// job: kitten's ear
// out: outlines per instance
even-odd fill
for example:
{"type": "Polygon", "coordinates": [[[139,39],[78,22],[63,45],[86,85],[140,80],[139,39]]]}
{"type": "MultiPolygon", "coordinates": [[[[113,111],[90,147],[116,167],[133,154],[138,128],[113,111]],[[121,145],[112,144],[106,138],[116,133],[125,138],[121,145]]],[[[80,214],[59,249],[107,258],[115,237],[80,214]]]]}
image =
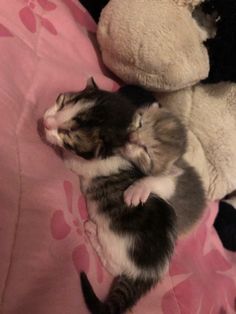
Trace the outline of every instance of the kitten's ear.
{"type": "Polygon", "coordinates": [[[63,93],[59,94],[59,95],[56,100],[56,103],[59,105],[57,106],[61,106],[63,103],[65,98],[65,94],[63,93]]]}
{"type": "Polygon", "coordinates": [[[87,80],[86,89],[98,89],[98,87],[95,82],[93,78],[94,77],[91,77],[87,80]]]}
{"type": "Polygon", "coordinates": [[[63,106],[65,99],[65,94],[64,93],[60,94],[57,98],[56,103],[58,107],[58,108],[62,109],[63,107],[63,106]]]}
{"type": "Polygon", "coordinates": [[[138,111],[137,110],[134,114],[133,119],[132,117],[132,121],[128,128],[128,132],[132,132],[136,131],[139,127],[140,125],[140,121],[142,118],[141,113],[138,111]]]}

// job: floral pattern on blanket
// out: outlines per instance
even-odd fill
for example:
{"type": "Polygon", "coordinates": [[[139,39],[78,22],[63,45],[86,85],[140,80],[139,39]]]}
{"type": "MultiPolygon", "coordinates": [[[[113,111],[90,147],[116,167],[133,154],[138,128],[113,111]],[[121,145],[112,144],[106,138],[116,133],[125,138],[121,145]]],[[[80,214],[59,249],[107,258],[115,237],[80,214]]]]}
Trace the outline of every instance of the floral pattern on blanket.
{"type": "MultiPolygon", "coordinates": [[[[231,313],[235,310],[236,294],[236,266],[231,263],[221,246],[214,229],[210,228],[216,213],[216,206],[211,205],[203,218],[201,223],[192,234],[183,239],[179,240],[169,269],[169,273],[163,278],[164,285],[168,287],[161,299],[161,310],[163,314],[172,314],[174,308],[179,308],[181,314],[206,314],[210,313],[217,314],[231,313]],[[214,239],[214,246],[209,239],[214,239]]],[[[73,232],[77,233],[78,237],[78,245],[75,246],[72,252],[72,261],[78,273],[82,270],[88,273],[92,271],[96,273],[96,279],[98,283],[103,283],[103,273],[107,271],[102,268],[98,257],[89,244],[83,230],[83,222],[88,219],[85,198],[81,195],[78,196],[77,207],[73,208],[72,202],[73,194],[73,185],[68,181],[64,181],[63,188],[67,206],[65,210],[59,209],[55,210],[51,218],[51,235],[56,240],[62,240],[67,237],[73,232]],[[95,260],[92,266],[90,260],[95,260]]],[[[160,289],[159,284],[155,289],[157,294],[160,289]]],[[[150,298],[147,294],[146,299],[150,298]]]]}
{"type": "Polygon", "coordinates": [[[218,249],[209,242],[209,239],[213,239],[212,234],[217,240],[217,235],[213,228],[207,229],[207,222],[212,221],[211,217],[212,213],[207,211],[204,220],[205,223],[200,224],[195,232],[186,239],[183,239],[178,243],[175,255],[173,257],[169,272],[174,289],[165,294],[162,301],[162,306],[164,314],[169,314],[174,302],[173,293],[179,301],[182,299],[177,296],[184,296],[183,301],[177,303],[183,314],[196,313],[228,313],[229,309],[232,313],[235,309],[236,291],[235,272],[236,270],[235,265],[232,265],[222,249],[220,249],[221,244],[216,242],[218,249]]]}
{"type": "Polygon", "coordinates": [[[8,27],[6,27],[2,24],[0,24],[0,37],[12,37],[13,36],[11,32],[6,28],[8,27]]]}
{"type": "Polygon", "coordinates": [[[53,212],[50,223],[50,226],[52,237],[57,240],[62,240],[69,236],[71,232],[72,233],[76,233],[78,236],[78,245],[73,248],[72,255],[72,260],[76,269],[78,273],[83,270],[88,273],[90,270],[90,260],[93,259],[95,267],[96,273],[97,282],[102,284],[103,280],[103,270],[99,259],[95,252],[91,252],[91,248],[89,247],[87,239],[83,229],[83,224],[88,218],[85,199],[82,195],[78,195],[77,208],[74,208],[72,203],[73,195],[73,187],[70,181],[64,181],[63,186],[64,193],[67,205],[66,209],[63,211],[62,209],[58,209],[53,212]]]}
{"type": "MultiPolygon", "coordinates": [[[[96,25],[78,0],[10,0],[0,2],[0,49],[1,53],[0,72],[0,112],[2,129],[0,133],[1,153],[0,171],[1,175],[0,196],[1,203],[0,218],[0,246],[1,250],[0,267],[0,295],[1,299],[0,312],[6,314],[24,314],[28,313],[47,314],[87,314],[77,274],[82,270],[86,271],[99,297],[104,298],[109,289],[112,279],[102,267],[97,256],[89,244],[83,230],[83,223],[87,218],[86,203],[80,192],[76,176],[66,170],[62,161],[53,150],[41,139],[37,130],[37,123],[45,111],[52,103],[59,92],[69,90],[78,90],[84,87],[88,77],[93,76],[99,85],[108,90],[115,90],[118,85],[111,77],[102,62],[95,40],[96,25]]],[[[218,203],[208,205],[208,212],[195,232],[179,242],[169,270],[162,281],[135,306],[133,314],[185,314],[230,314],[236,312],[236,256],[224,250],[219,239],[212,226],[217,210],[218,203]]]]}
{"type": "Polygon", "coordinates": [[[57,6],[54,3],[47,0],[39,0],[35,1],[33,0],[29,0],[31,1],[26,1],[26,5],[19,11],[19,16],[21,20],[24,25],[30,32],[35,33],[37,28],[37,21],[46,29],[53,35],[57,35],[57,31],[54,26],[52,22],[48,19],[42,16],[41,12],[38,12],[43,10],[48,11],[55,10],[57,6]]]}

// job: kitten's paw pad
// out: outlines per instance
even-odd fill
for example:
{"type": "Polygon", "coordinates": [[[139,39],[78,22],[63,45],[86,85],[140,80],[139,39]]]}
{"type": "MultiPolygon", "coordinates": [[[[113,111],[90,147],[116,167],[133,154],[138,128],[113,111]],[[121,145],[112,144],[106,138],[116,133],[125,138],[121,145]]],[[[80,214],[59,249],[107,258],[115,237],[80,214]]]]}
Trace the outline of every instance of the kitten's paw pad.
{"type": "Polygon", "coordinates": [[[125,203],[129,206],[137,206],[141,203],[145,203],[147,200],[151,192],[149,188],[144,184],[141,182],[140,182],[130,186],[124,193],[124,199],[125,203]]]}

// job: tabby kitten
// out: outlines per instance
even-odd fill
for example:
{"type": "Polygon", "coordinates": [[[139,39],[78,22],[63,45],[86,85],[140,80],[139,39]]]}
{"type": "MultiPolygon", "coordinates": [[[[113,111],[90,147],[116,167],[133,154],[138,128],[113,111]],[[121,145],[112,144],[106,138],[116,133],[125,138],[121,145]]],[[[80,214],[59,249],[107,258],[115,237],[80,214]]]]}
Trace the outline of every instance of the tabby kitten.
{"type": "Polygon", "coordinates": [[[177,229],[178,235],[185,233],[191,229],[201,216],[205,207],[205,193],[202,182],[195,169],[186,162],[183,157],[187,147],[187,133],[185,128],[179,119],[170,112],[161,107],[157,102],[151,92],[147,91],[140,87],[131,85],[127,85],[120,88],[119,93],[128,99],[138,107],[129,127],[129,140],[124,147],[119,148],[119,153],[125,158],[137,166],[147,176],[141,180],[137,181],[126,190],[124,194],[124,198],[127,205],[137,206],[140,202],[145,203],[151,193],[159,195],[169,202],[174,207],[177,218],[177,229]]]}
{"type": "MultiPolygon", "coordinates": [[[[67,166],[80,176],[82,189],[87,198],[88,209],[90,220],[85,223],[85,228],[91,243],[106,268],[117,277],[105,301],[101,302],[94,293],[85,273],[81,273],[81,284],[86,303],[92,314],[108,314],[123,313],[132,306],[158,282],[167,266],[173,251],[176,238],[176,215],[172,206],[167,202],[163,200],[162,195],[150,196],[145,204],[129,207],[124,201],[123,195],[128,187],[145,176],[137,166],[116,153],[129,140],[129,127],[132,121],[136,109],[133,103],[119,93],[111,93],[98,89],[92,80],[83,91],[78,93],[71,93],[61,94],[57,100],[56,104],[45,113],[44,122],[46,137],[49,142],[68,150],[66,160],[67,166]]],[[[174,182],[171,177],[167,178],[162,177],[159,182],[163,185],[173,186],[174,182]]],[[[165,191],[165,197],[171,196],[165,191]]]]}

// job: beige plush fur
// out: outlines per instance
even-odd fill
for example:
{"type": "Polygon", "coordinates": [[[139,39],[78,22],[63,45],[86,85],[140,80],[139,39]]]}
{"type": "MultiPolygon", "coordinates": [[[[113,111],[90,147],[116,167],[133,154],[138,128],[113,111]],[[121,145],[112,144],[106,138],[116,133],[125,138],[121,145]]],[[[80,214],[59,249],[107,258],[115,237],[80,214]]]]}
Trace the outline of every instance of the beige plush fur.
{"type": "Polygon", "coordinates": [[[111,0],[102,13],[98,29],[98,40],[100,44],[103,59],[106,65],[127,83],[135,83],[157,92],[157,100],[165,107],[169,109],[179,117],[188,129],[188,150],[185,157],[190,164],[197,169],[203,181],[209,200],[217,200],[236,189],[236,84],[224,83],[213,85],[199,85],[199,81],[207,76],[209,68],[207,53],[202,43],[207,37],[213,37],[215,33],[214,22],[198,10],[194,10],[195,20],[192,16],[193,8],[203,0],[111,0]]]}
{"type": "Polygon", "coordinates": [[[208,54],[202,42],[206,39],[206,35],[192,17],[191,11],[188,7],[189,4],[195,5],[200,0],[110,0],[108,4],[104,9],[101,15],[98,27],[97,36],[100,46],[104,63],[118,76],[126,82],[141,85],[155,91],[173,91],[190,86],[207,77],[209,69],[209,65],[208,54]]]}
{"type": "Polygon", "coordinates": [[[191,6],[192,8],[196,6],[205,0],[173,0],[177,5],[184,6],[191,6]]]}
{"type": "Polygon", "coordinates": [[[236,94],[236,84],[223,83],[212,85],[198,85],[175,92],[158,94],[157,97],[162,105],[170,110],[182,119],[188,130],[188,150],[185,157],[198,171],[204,183],[209,200],[217,200],[236,189],[236,94]]]}

